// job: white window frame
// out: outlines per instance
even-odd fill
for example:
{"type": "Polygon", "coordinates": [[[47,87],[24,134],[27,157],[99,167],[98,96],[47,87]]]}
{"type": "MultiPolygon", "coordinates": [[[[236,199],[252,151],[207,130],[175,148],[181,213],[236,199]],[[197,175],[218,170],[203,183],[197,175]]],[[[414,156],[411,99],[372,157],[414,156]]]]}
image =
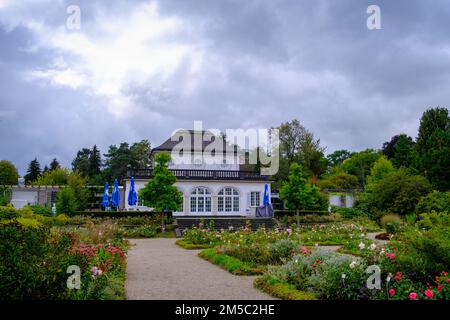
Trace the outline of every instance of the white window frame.
{"type": "Polygon", "coordinates": [[[260,207],[261,205],[261,191],[251,191],[250,194],[250,207],[260,207]],[[256,201],[257,199],[257,203],[256,201]]]}
{"type": "Polygon", "coordinates": [[[211,192],[208,188],[199,186],[201,187],[195,187],[191,192],[189,196],[189,212],[192,213],[208,214],[212,213],[212,196],[211,192]],[[199,211],[199,204],[201,204],[203,209],[202,211],[199,211]],[[207,210],[207,207],[209,207],[209,210],[207,210]]]}
{"type": "Polygon", "coordinates": [[[240,194],[239,190],[233,187],[224,187],[219,190],[217,197],[218,204],[217,205],[217,209],[218,213],[226,213],[224,214],[233,213],[240,213],[240,194]]]}

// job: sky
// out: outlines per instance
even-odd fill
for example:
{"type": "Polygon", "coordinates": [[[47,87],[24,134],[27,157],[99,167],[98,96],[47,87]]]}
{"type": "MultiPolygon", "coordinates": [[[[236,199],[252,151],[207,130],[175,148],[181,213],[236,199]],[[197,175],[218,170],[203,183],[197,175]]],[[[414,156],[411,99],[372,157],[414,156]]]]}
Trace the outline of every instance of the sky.
{"type": "Polygon", "coordinates": [[[148,139],[155,148],[177,128],[192,129],[194,121],[201,120],[205,129],[269,128],[296,118],[320,140],[327,153],[340,149],[355,151],[371,148],[379,148],[395,134],[405,133],[415,138],[421,114],[430,107],[448,107],[450,96],[450,5],[447,0],[434,0],[432,5],[424,0],[328,0],[207,0],[114,1],[72,0],[0,0],[0,159],[13,161],[23,176],[30,160],[37,157],[42,167],[55,157],[68,168],[78,149],[96,144],[105,154],[109,145],[148,139]],[[369,30],[367,7],[374,4],[380,7],[381,29],[369,30]],[[74,11],[67,8],[75,4],[80,10],[79,28],[73,28],[74,11]]]}

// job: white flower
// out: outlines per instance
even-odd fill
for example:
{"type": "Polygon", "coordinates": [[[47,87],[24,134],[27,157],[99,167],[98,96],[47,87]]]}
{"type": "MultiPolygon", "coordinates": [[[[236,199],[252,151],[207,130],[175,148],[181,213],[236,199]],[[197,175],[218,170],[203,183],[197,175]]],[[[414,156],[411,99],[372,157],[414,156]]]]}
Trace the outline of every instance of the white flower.
{"type": "Polygon", "coordinates": [[[357,262],[356,261],[352,261],[349,266],[349,267],[353,269],[357,264],[357,262]]]}
{"type": "Polygon", "coordinates": [[[385,251],[385,250],[383,247],[380,252],[380,255],[384,255],[385,251]]]}
{"type": "Polygon", "coordinates": [[[361,250],[365,249],[365,245],[362,241],[358,246],[360,249],[361,250]]]}
{"type": "Polygon", "coordinates": [[[98,275],[102,275],[103,272],[100,268],[98,271],[98,275]]]}
{"type": "Polygon", "coordinates": [[[376,249],[376,247],[377,247],[375,243],[372,243],[370,246],[370,248],[372,251],[376,249]]]}
{"type": "Polygon", "coordinates": [[[362,232],[361,237],[364,238],[365,236],[364,232],[363,234],[362,232]]]}

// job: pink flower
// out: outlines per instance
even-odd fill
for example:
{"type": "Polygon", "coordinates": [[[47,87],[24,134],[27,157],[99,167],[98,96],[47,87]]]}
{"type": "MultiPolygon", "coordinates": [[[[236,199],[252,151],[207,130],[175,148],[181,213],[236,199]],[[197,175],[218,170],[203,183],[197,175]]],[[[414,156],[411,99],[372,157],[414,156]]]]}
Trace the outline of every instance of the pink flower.
{"type": "Polygon", "coordinates": [[[385,254],[386,258],[389,258],[390,254],[389,256],[389,253],[387,253],[385,254]]]}
{"type": "Polygon", "coordinates": [[[394,276],[395,280],[400,281],[402,280],[402,272],[397,272],[395,278],[394,276]]]}
{"type": "Polygon", "coordinates": [[[395,254],[393,253],[391,253],[390,256],[390,260],[393,260],[395,258],[395,254]]]}
{"type": "Polygon", "coordinates": [[[424,292],[426,296],[426,297],[431,298],[429,299],[433,298],[434,294],[433,291],[432,291],[428,289],[424,292]]]}
{"type": "Polygon", "coordinates": [[[441,292],[443,288],[444,287],[440,284],[438,284],[437,289],[440,293],[441,292]]]}
{"type": "Polygon", "coordinates": [[[416,300],[417,298],[417,294],[415,292],[411,292],[409,296],[410,300],[416,300]]]}
{"type": "Polygon", "coordinates": [[[388,292],[391,297],[395,295],[395,291],[392,287],[391,290],[390,288],[388,292]]]}

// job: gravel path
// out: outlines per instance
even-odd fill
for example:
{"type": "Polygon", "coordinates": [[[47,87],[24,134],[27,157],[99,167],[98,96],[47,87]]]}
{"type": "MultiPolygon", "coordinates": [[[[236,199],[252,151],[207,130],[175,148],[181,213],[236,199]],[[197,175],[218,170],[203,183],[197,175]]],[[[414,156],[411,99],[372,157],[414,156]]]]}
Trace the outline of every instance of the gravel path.
{"type": "Polygon", "coordinates": [[[210,299],[215,300],[260,300],[273,298],[253,288],[253,281],[255,277],[249,276],[235,276],[202,259],[197,256],[199,250],[186,250],[175,245],[175,239],[154,238],[156,239],[130,239],[131,246],[127,258],[127,279],[125,285],[127,299],[176,300],[210,299]]]}

